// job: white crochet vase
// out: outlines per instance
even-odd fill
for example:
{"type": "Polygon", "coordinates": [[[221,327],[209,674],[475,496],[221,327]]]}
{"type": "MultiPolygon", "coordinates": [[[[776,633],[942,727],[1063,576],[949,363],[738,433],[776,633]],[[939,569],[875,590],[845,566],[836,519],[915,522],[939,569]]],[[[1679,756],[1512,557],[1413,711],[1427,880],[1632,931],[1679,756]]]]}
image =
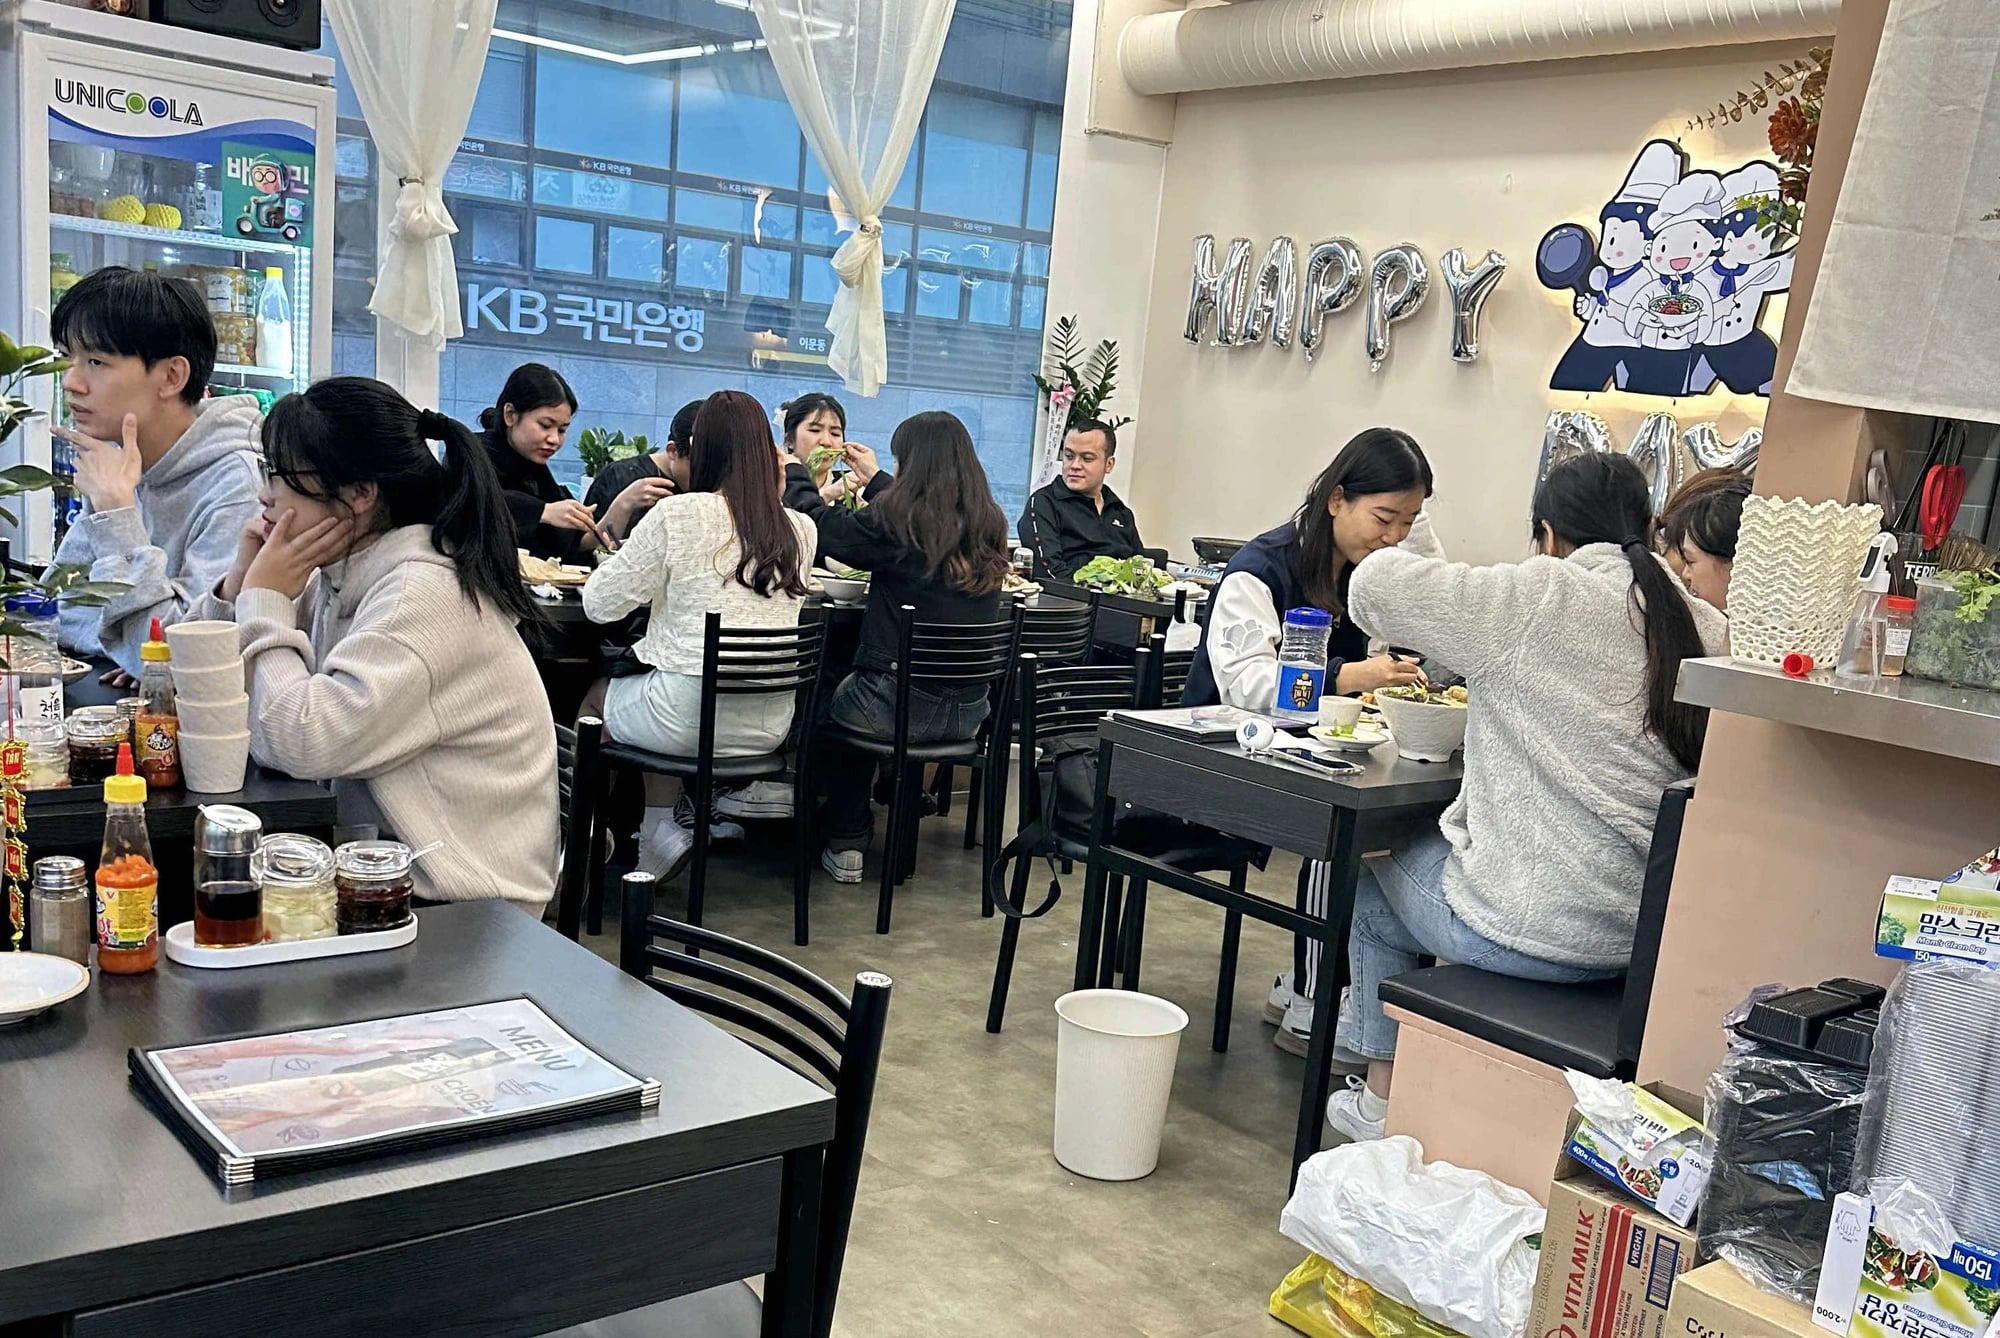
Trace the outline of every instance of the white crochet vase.
{"type": "Polygon", "coordinates": [[[1864,553],[1881,528],[1881,508],[1873,504],[1846,505],[1830,501],[1817,503],[1752,495],[1744,506],[1729,592],[1731,652],[1735,659],[1761,664],[1778,665],[1786,654],[1795,651],[1812,656],[1818,667],[1831,669],[1840,649],[1842,630],[1854,598],[1856,577],[1864,553]]]}

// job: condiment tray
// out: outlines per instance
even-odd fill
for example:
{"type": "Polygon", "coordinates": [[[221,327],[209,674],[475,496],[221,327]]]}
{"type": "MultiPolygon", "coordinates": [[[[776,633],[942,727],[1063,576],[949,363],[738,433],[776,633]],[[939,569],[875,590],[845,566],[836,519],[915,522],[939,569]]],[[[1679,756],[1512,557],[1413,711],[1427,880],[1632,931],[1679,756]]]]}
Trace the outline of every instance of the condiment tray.
{"type": "Polygon", "coordinates": [[[419,923],[414,915],[405,925],[394,929],[361,934],[333,936],[309,940],[288,941],[224,947],[206,947],[195,944],[193,922],[184,922],[168,929],[162,937],[167,958],[190,967],[227,969],[370,952],[402,947],[416,940],[419,923]]]}

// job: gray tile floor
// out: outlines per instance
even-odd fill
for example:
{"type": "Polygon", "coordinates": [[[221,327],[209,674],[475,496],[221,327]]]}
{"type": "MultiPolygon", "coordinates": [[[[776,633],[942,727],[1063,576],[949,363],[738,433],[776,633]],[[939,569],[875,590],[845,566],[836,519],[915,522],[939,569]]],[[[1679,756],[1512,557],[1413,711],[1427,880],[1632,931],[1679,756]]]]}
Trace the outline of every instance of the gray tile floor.
{"type": "MultiPolygon", "coordinates": [[[[961,849],[961,809],[948,818],[925,821],[917,876],[898,890],[893,933],[874,935],[874,881],[852,888],[815,877],[812,945],[793,948],[782,827],[752,824],[748,846],[722,847],[710,868],[708,924],[786,953],[840,984],[862,968],[886,971],[896,984],[835,1332],[850,1338],[1091,1334],[1109,1338],[1273,1338],[1293,1332],[1264,1314],[1270,1292],[1304,1253],[1277,1233],[1303,1065],[1273,1046],[1260,1012],[1272,975],[1290,961],[1284,934],[1245,922],[1230,1051],[1209,1051],[1221,910],[1176,894],[1151,894],[1142,985],[1189,1011],[1159,1167],[1149,1179],[1123,1184],[1093,1182],[1065,1171],[1050,1154],[1056,1038],[1053,1002],[1070,984],[1082,870],[1064,879],[1065,899],[1048,917],[1025,926],[1004,1034],[983,1030],[1000,922],[979,917],[975,857],[961,849]]],[[[1251,886],[1266,896],[1291,900],[1296,864],[1281,855],[1251,886]]],[[[658,905],[669,915],[683,908],[683,883],[662,890],[658,905]]],[[[614,955],[613,932],[592,945],[614,955]]]]}

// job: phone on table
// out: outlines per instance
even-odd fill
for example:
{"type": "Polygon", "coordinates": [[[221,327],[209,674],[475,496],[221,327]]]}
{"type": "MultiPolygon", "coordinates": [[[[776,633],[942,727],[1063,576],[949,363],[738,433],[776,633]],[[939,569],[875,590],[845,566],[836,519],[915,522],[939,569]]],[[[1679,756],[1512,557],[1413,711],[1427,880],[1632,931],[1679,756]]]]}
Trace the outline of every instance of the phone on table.
{"type": "Polygon", "coordinates": [[[1303,747],[1290,747],[1281,745],[1267,750],[1269,755],[1298,766],[1332,777],[1347,777],[1362,774],[1364,768],[1353,762],[1343,759],[1323,757],[1303,747]]]}

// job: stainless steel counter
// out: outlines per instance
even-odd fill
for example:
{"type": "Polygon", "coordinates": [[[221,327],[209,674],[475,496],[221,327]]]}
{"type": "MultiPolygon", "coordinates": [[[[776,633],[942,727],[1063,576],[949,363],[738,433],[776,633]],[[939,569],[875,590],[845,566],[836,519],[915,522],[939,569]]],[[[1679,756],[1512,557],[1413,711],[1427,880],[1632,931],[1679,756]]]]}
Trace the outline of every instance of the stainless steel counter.
{"type": "Polygon", "coordinates": [[[1790,679],[1778,670],[1722,658],[1685,660],[1677,686],[1677,700],[1718,710],[1939,755],[2000,766],[2000,693],[1964,688],[1907,676],[1875,681],[1838,680],[1828,671],[1818,671],[1805,680],[1790,679]]]}

